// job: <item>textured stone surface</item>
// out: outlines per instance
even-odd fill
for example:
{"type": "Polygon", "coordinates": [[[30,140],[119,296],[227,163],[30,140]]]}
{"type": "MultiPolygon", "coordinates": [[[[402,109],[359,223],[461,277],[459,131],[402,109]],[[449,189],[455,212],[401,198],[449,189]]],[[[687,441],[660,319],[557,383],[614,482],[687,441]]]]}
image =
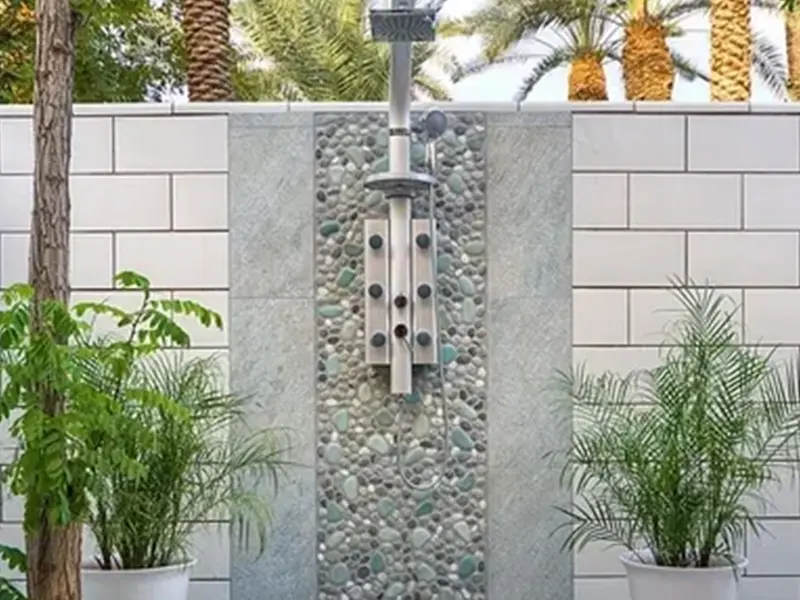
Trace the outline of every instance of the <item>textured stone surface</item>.
{"type": "Polygon", "coordinates": [[[230,291],[232,297],[277,297],[308,298],[313,286],[313,204],[312,197],[313,175],[312,167],[313,141],[312,114],[231,114],[229,131],[230,173],[230,252],[231,258],[230,291]]]}
{"type": "MultiPolygon", "coordinates": [[[[363,180],[368,173],[387,170],[387,126],[385,113],[315,114],[316,297],[317,321],[317,426],[318,596],[320,600],[397,598],[486,599],[486,455],[487,365],[486,297],[485,114],[468,112],[448,115],[450,128],[437,143],[438,185],[434,190],[435,216],[439,224],[437,272],[443,346],[441,350],[449,411],[442,411],[438,370],[421,371],[416,377],[418,391],[403,398],[389,396],[386,370],[369,368],[363,361],[363,218],[386,215],[387,205],[381,194],[364,191],[363,180]],[[429,489],[441,472],[444,478],[437,488],[429,489]]],[[[415,170],[424,168],[425,148],[421,130],[415,126],[411,154],[415,170]]],[[[427,197],[415,199],[415,217],[428,216],[427,197]]]]}
{"type": "MultiPolygon", "coordinates": [[[[236,551],[236,540],[232,540],[231,596],[239,600],[261,600],[266,589],[275,597],[297,600],[311,600],[316,593],[314,549],[315,532],[314,501],[314,435],[312,415],[314,411],[313,354],[314,338],[313,305],[310,300],[231,299],[231,385],[233,390],[253,396],[247,423],[250,428],[271,427],[287,428],[293,450],[288,458],[298,463],[281,482],[279,492],[272,505],[274,520],[265,554],[256,560],[252,552],[236,551]]],[[[264,493],[273,493],[267,488],[261,488],[264,493]]]]}
{"type": "Polygon", "coordinates": [[[230,174],[231,298],[230,305],[231,389],[251,396],[247,426],[286,428],[293,448],[289,458],[299,465],[289,470],[272,505],[274,520],[265,554],[256,560],[251,552],[237,551],[237,540],[232,540],[231,575],[231,597],[240,600],[262,600],[267,589],[272,597],[293,600],[311,600],[316,596],[314,434],[314,348],[313,259],[312,130],[310,117],[304,114],[305,126],[297,115],[241,115],[231,115],[230,174]]]}
{"type": "Polygon", "coordinates": [[[571,133],[569,127],[547,126],[560,121],[555,117],[526,125],[506,126],[506,116],[489,115],[488,134],[488,205],[489,307],[489,456],[488,499],[489,507],[488,544],[488,598],[506,600],[572,600],[572,556],[560,551],[562,540],[551,534],[563,520],[552,507],[569,503],[570,493],[559,486],[557,467],[542,457],[548,452],[564,448],[569,439],[571,423],[569,406],[554,407],[555,398],[546,391],[556,369],[569,369],[571,360],[571,164],[570,153],[571,133]]]}

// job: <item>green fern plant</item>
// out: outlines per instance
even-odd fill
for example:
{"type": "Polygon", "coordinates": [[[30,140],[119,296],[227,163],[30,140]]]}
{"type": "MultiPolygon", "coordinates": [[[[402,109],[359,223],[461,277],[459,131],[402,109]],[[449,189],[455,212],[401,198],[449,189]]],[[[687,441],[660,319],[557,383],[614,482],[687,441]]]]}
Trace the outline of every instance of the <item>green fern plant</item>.
{"type": "Polygon", "coordinates": [[[120,379],[101,362],[85,366],[84,371],[93,388],[116,394],[130,419],[147,428],[157,441],[152,445],[142,445],[123,429],[114,442],[144,468],[144,476],[131,478],[123,473],[109,473],[94,489],[94,505],[89,523],[99,548],[98,565],[103,569],[138,569],[162,567],[191,560],[190,538],[200,522],[231,520],[243,547],[250,547],[251,533],[260,553],[264,550],[270,517],[270,498],[263,484],[276,487],[284,466],[283,453],[289,448],[280,442],[275,429],[251,429],[247,426],[245,398],[227,392],[218,356],[189,358],[177,353],[149,356],[136,362],[133,369],[120,379]],[[143,394],[156,395],[181,408],[181,413],[165,412],[155,407],[143,410],[138,398],[143,394]]]}
{"type": "Polygon", "coordinates": [[[659,366],[623,375],[612,374],[594,375],[580,367],[559,376],[559,389],[572,403],[574,431],[563,465],[563,483],[575,490],[573,505],[559,508],[567,516],[565,548],[580,549],[590,542],[606,542],[628,548],[639,560],[669,567],[705,567],[734,559],[748,529],[759,535],[764,527],[756,517],[759,502],[765,504],[764,485],[779,478],[779,462],[797,459],[800,421],[797,362],[775,362],[772,352],[740,345],[741,324],[737,323],[730,299],[710,289],[675,285],[674,292],[681,308],[670,327],[659,366]]]}
{"type": "MultiPolygon", "coordinates": [[[[144,476],[146,469],[133,453],[128,453],[113,440],[123,433],[142,447],[152,447],[157,441],[155,432],[131,416],[129,408],[122,405],[116,395],[93,386],[84,366],[90,362],[101,362],[120,378],[131,371],[136,361],[170,347],[188,347],[191,338],[175,319],[179,315],[188,316],[207,326],[222,326],[221,316],[195,302],[154,298],[148,279],[131,271],[118,274],[115,282],[119,289],[140,294],[142,301],[137,309],[129,311],[103,303],[84,303],[71,307],[55,301],[45,301],[39,305],[42,328],[31,329],[33,289],[27,284],[14,285],[2,294],[4,309],[0,310],[0,375],[5,380],[0,396],[0,420],[12,419],[10,433],[20,445],[16,458],[2,474],[12,494],[25,498],[23,525],[27,533],[34,532],[46,511],[52,523],[62,526],[84,523],[90,514],[91,496],[97,480],[116,472],[133,479],[144,476]],[[93,319],[101,315],[113,317],[118,327],[129,330],[128,336],[99,344],[94,340],[93,319]],[[66,408],[57,415],[47,415],[43,409],[40,394],[41,389],[66,397],[66,408]]],[[[184,408],[158,394],[141,393],[136,398],[140,410],[158,410],[177,419],[192,418],[184,408]]],[[[23,557],[6,548],[1,557],[21,567],[23,557]]]]}

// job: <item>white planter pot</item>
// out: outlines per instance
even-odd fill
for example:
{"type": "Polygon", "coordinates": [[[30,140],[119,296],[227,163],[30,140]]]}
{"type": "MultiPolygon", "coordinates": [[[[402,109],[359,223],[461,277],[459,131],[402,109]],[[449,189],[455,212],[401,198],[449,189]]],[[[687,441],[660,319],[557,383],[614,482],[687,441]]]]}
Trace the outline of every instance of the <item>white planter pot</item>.
{"type": "Polygon", "coordinates": [[[94,563],[85,565],[82,569],[82,600],[187,600],[190,574],[196,560],[189,562],[171,566],[149,569],[125,570],[100,570],[94,563]]]}
{"type": "MultiPolygon", "coordinates": [[[[737,600],[738,596],[739,581],[747,562],[745,558],[736,557],[735,564],[704,568],[674,568],[657,566],[643,562],[631,551],[621,557],[627,576],[631,600],[737,600]]],[[[647,553],[640,554],[647,560],[647,553]]]]}

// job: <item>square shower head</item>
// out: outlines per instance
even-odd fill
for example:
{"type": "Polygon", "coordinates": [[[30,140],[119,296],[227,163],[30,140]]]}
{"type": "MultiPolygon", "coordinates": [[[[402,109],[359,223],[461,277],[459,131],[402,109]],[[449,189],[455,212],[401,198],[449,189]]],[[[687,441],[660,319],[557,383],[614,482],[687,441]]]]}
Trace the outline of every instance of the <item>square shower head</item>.
{"type": "Polygon", "coordinates": [[[376,10],[370,11],[370,19],[372,38],[377,41],[392,43],[409,42],[429,42],[435,40],[435,24],[436,12],[430,9],[402,8],[400,9],[376,10]]]}

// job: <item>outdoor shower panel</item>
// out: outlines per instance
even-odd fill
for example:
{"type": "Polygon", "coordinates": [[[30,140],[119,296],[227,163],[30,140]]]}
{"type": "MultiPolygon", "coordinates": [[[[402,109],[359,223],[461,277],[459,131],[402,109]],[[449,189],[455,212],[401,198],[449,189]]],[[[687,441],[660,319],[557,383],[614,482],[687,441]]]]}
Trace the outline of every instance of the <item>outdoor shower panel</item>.
{"type": "MultiPolygon", "coordinates": [[[[391,44],[391,67],[389,97],[389,172],[371,175],[365,182],[366,188],[382,191],[389,202],[389,219],[366,219],[364,223],[365,267],[365,356],[367,364],[388,366],[390,370],[390,393],[409,394],[413,392],[413,365],[435,365],[439,361],[436,292],[436,226],[433,215],[431,193],[437,179],[431,174],[412,171],[410,163],[411,135],[410,111],[411,97],[411,48],[414,41],[433,41],[435,11],[413,8],[413,0],[392,0],[391,9],[371,11],[370,17],[373,39],[391,44]],[[431,201],[427,218],[413,218],[413,200],[419,194],[426,194],[431,201]]],[[[433,111],[425,118],[430,140],[435,138],[447,127],[443,112],[433,111]]],[[[428,154],[433,154],[429,143],[428,154]]]]}

